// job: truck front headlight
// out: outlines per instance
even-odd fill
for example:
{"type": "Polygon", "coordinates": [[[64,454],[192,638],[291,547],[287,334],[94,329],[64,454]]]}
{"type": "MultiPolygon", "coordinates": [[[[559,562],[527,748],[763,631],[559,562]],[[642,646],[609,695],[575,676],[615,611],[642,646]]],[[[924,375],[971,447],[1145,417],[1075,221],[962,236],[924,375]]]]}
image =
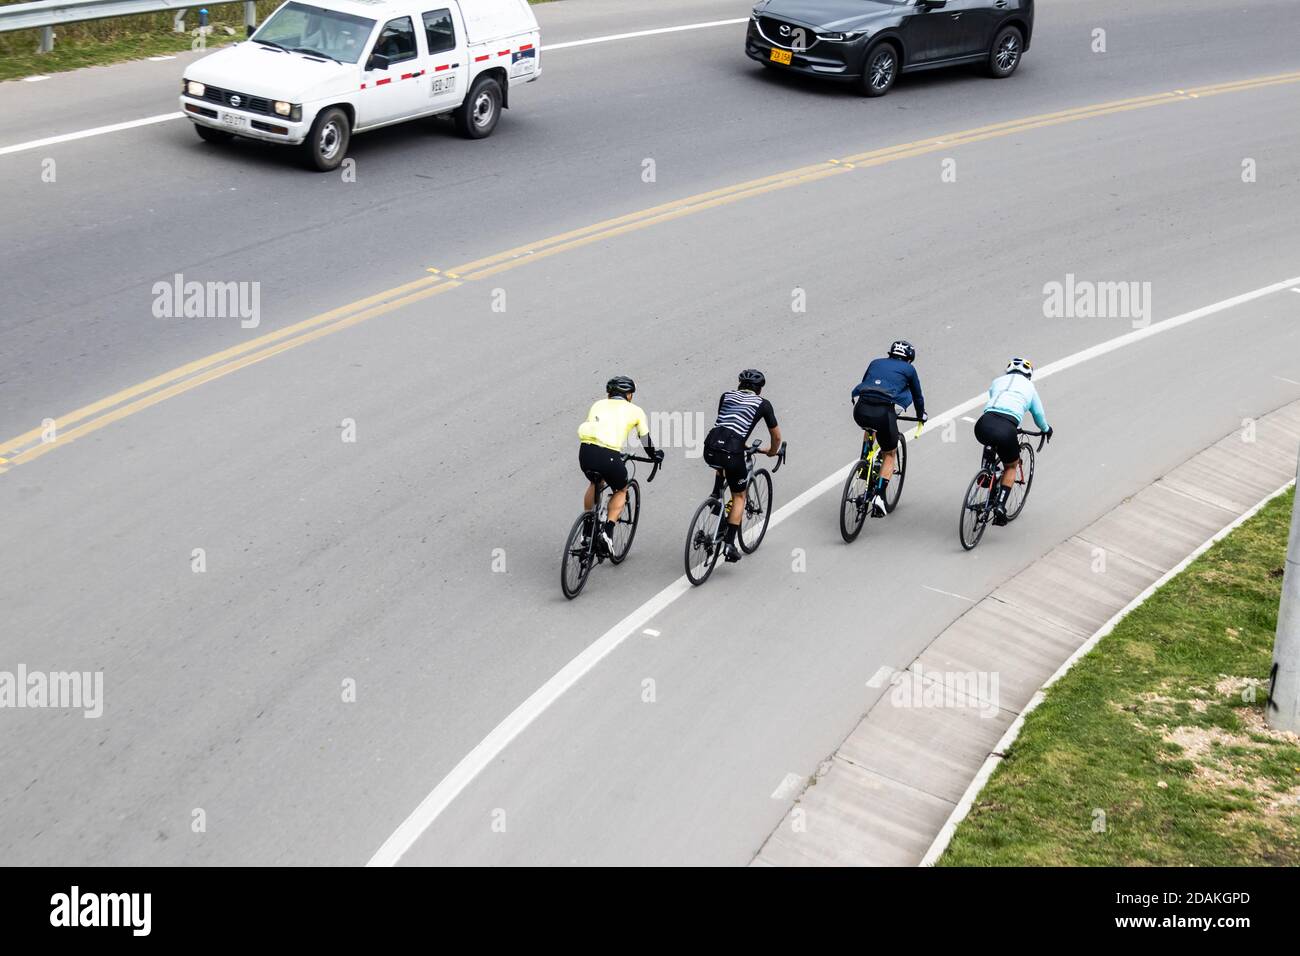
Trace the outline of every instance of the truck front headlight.
{"type": "Polygon", "coordinates": [[[206,85],[197,81],[186,81],[186,92],[191,96],[197,98],[203,98],[206,91],[206,85]]]}

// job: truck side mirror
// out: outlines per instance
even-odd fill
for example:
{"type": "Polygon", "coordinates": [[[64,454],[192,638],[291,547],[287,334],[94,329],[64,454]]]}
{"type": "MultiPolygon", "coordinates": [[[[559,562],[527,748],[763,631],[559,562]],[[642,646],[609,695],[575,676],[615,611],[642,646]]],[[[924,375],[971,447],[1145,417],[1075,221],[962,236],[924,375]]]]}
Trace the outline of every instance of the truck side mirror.
{"type": "Polygon", "coordinates": [[[367,70],[388,70],[390,65],[389,56],[376,52],[370,56],[367,66],[367,70]]]}
{"type": "Polygon", "coordinates": [[[256,27],[252,24],[246,24],[246,37],[251,37],[255,31],[256,27]]]}

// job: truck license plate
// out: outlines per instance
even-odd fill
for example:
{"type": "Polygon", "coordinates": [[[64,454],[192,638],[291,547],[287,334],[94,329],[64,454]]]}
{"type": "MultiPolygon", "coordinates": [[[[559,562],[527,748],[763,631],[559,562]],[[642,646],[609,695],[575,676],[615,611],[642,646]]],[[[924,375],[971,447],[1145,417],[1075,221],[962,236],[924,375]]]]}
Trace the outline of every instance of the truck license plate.
{"type": "Polygon", "coordinates": [[[221,120],[224,125],[237,128],[246,128],[248,124],[247,118],[237,114],[223,112],[221,115],[221,120]]]}

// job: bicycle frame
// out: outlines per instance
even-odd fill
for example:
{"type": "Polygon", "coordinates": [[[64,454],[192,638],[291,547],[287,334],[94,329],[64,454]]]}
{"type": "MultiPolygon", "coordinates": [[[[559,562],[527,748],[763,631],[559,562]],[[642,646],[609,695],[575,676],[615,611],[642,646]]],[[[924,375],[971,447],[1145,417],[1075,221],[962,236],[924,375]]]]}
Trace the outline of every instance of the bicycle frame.
{"type": "MultiPolygon", "coordinates": [[[[723,491],[726,494],[722,519],[718,523],[711,541],[713,545],[719,544],[723,538],[734,498],[734,493],[726,484],[725,476],[720,469],[716,469],[714,492],[711,496],[723,501],[723,491]]],[[[756,471],[755,457],[763,445],[758,439],[743,450],[747,468],[744,490],[748,491],[756,471]]],[[[777,462],[772,471],[772,475],[778,471],[786,456],[786,442],[782,442],[777,455],[777,462]]],[[[752,499],[747,495],[746,508],[751,506],[752,499]]]]}

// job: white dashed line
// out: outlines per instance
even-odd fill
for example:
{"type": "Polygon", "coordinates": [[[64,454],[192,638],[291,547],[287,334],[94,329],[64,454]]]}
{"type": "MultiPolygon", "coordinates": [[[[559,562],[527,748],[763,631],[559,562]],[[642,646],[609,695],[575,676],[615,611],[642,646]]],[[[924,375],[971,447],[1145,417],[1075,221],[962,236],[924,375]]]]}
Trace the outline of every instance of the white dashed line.
{"type": "Polygon", "coordinates": [[[793,773],[787,773],[770,798],[776,800],[787,800],[793,798],[803,789],[805,778],[793,773]]]}

